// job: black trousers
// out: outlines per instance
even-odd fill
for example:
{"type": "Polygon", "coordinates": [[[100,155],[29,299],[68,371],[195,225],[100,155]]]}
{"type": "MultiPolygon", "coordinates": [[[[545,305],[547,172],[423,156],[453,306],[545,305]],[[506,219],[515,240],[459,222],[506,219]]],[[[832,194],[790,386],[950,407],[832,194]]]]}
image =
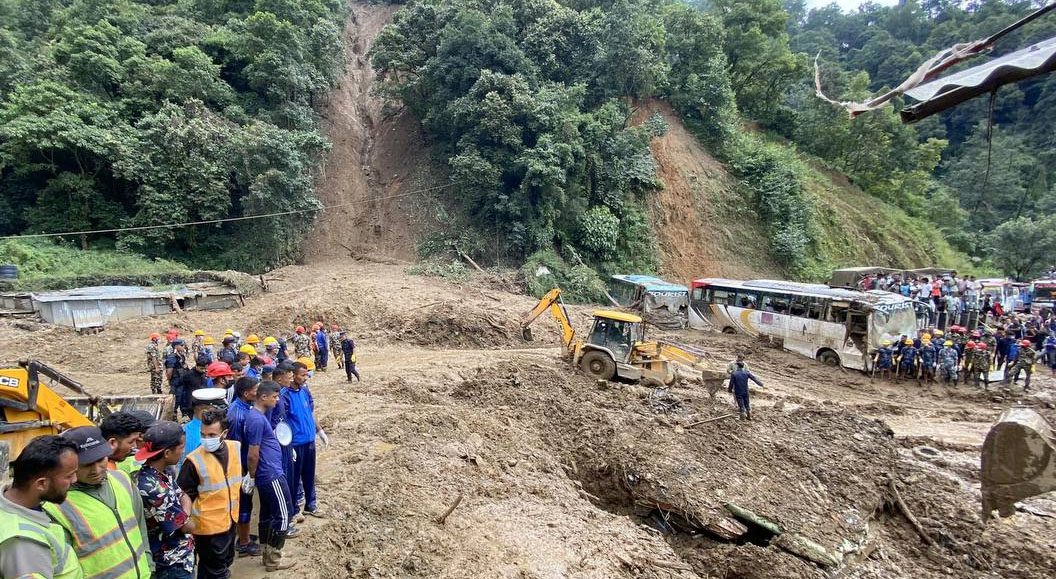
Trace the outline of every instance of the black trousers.
{"type": "Polygon", "coordinates": [[[227,532],[211,535],[194,535],[195,543],[195,550],[198,560],[197,579],[228,579],[232,576],[230,569],[235,556],[236,531],[233,523],[227,532]]]}

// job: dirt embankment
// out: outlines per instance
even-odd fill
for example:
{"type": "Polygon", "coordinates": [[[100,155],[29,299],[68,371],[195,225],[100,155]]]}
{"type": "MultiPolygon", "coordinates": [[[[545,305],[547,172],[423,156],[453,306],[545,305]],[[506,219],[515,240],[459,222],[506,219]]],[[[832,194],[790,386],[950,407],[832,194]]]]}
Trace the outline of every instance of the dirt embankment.
{"type": "Polygon", "coordinates": [[[410,260],[415,258],[416,243],[421,233],[433,225],[422,202],[443,179],[433,173],[428,152],[417,121],[405,110],[395,109],[374,93],[375,75],[368,54],[378,34],[399,7],[395,4],[351,2],[352,14],[345,28],[346,74],[332,94],[323,112],[326,132],[333,145],[316,185],[317,193],[323,204],[340,206],[322,213],[305,247],[306,261],[315,262],[337,256],[374,254],[410,260]]]}

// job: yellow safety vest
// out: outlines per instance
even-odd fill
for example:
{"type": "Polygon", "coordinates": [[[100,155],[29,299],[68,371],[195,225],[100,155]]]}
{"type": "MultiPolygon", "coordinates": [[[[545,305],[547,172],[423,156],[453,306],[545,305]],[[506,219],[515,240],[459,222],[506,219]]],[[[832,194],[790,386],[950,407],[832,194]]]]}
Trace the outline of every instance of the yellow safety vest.
{"type": "Polygon", "coordinates": [[[212,535],[227,532],[238,519],[241,483],[243,478],[239,442],[225,440],[228,456],[226,473],[218,458],[201,446],[187,455],[186,460],[192,464],[199,476],[198,495],[192,505],[191,519],[195,522],[195,535],[212,535]]]}
{"type": "Polygon", "coordinates": [[[141,500],[137,491],[133,490],[128,475],[120,471],[108,471],[105,483],[109,485],[115,498],[116,510],[95,497],[78,490],[71,489],[63,503],[57,505],[45,502],[44,508],[54,521],[63,527],[70,537],[86,579],[147,579],[151,577],[149,550],[140,529],[133,505],[133,500],[141,500]]]}
{"type": "MultiPolygon", "coordinates": [[[[52,571],[51,578],[56,579],[83,579],[84,575],[77,558],[66,537],[62,527],[54,523],[45,527],[37,522],[17,516],[4,516],[0,521],[0,544],[16,537],[33,541],[41,544],[50,549],[52,563],[52,571]]],[[[33,577],[44,577],[44,575],[34,574],[33,577]]]]}

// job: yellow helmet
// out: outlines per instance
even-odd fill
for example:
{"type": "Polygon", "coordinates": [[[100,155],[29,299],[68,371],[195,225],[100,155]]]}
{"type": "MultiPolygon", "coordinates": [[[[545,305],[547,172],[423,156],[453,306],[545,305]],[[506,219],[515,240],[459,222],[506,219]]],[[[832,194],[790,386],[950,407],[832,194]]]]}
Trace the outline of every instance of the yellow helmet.
{"type": "Polygon", "coordinates": [[[206,336],[203,341],[203,345],[215,345],[215,341],[213,337],[210,336],[206,336]]]}
{"type": "Polygon", "coordinates": [[[224,332],[224,336],[232,336],[234,335],[234,331],[230,329],[226,329],[224,332]]]}
{"type": "Polygon", "coordinates": [[[315,371],[315,366],[314,362],[310,357],[303,356],[299,358],[296,361],[306,366],[309,371],[315,371]]]}
{"type": "Polygon", "coordinates": [[[921,336],[921,340],[924,341],[930,341],[932,337],[930,333],[925,333],[921,336]]]}
{"type": "Polygon", "coordinates": [[[205,334],[206,333],[202,330],[198,329],[194,331],[194,335],[197,336],[204,336],[205,334]]]}
{"type": "Polygon", "coordinates": [[[907,338],[903,343],[906,345],[911,345],[913,344],[913,340],[907,338]]]}
{"type": "Polygon", "coordinates": [[[950,340],[948,340],[944,342],[944,346],[949,347],[953,346],[953,342],[950,340]]]}
{"type": "Polygon", "coordinates": [[[264,338],[263,343],[265,346],[274,345],[278,345],[278,341],[275,337],[271,336],[268,336],[264,338]]]}
{"type": "Polygon", "coordinates": [[[944,332],[941,330],[935,330],[934,334],[936,337],[940,337],[944,335],[944,332]]]}
{"type": "Polygon", "coordinates": [[[260,338],[255,334],[250,334],[246,339],[246,343],[249,344],[255,344],[260,343],[260,338]]]}
{"type": "Polygon", "coordinates": [[[882,343],[883,346],[888,346],[892,345],[892,341],[890,340],[883,340],[882,343]]]}
{"type": "Polygon", "coordinates": [[[250,356],[256,356],[257,352],[253,346],[246,344],[239,348],[239,352],[247,354],[250,356]]]}

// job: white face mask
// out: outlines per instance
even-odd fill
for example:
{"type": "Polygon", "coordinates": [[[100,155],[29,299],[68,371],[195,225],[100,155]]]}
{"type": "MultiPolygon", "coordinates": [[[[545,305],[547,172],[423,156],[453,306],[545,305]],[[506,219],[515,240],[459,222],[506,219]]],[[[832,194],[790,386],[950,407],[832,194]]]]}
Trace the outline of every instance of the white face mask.
{"type": "Polygon", "coordinates": [[[210,453],[214,452],[219,449],[221,445],[222,439],[218,437],[213,438],[202,438],[201,441],[203,447],[210,453]]]}

